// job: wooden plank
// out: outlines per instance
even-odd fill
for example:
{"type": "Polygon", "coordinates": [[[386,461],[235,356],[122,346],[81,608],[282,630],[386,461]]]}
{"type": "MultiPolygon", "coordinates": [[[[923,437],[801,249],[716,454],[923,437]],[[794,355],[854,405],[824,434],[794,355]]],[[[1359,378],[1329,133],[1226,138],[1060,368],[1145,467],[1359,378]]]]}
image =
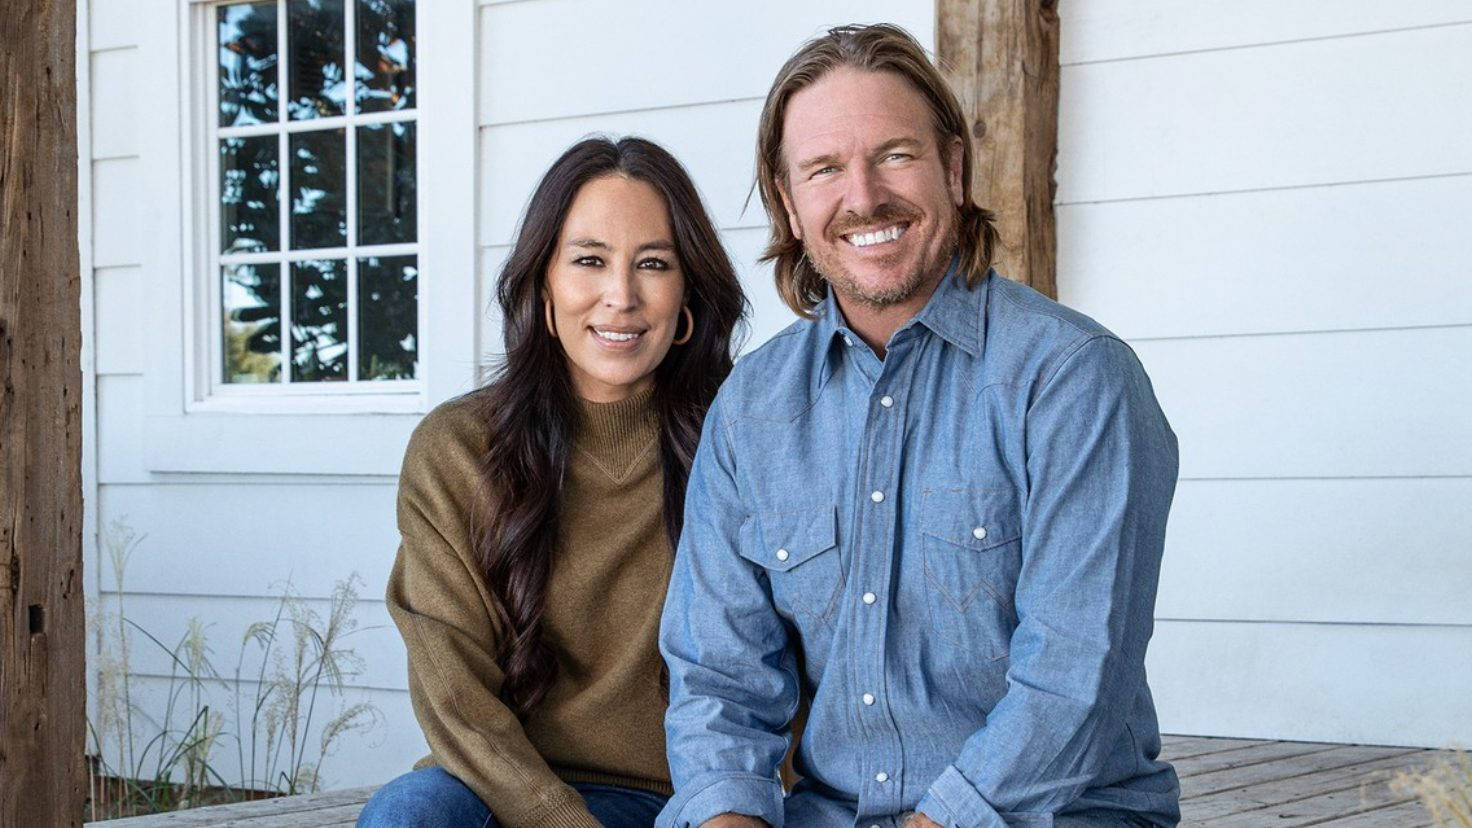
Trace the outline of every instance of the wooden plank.
{"type": "Polygon", "coordinates": [[[754,143],[762,100],[742,100],[690,107],[641,111],[481,128],[479,135],[480,193],[479,242],[483,245],[508,245],[536,184],[556,157],[577,140],[595,132],[616,136],[636,134],[660,143],[681,161],[698,187],[717,228],[767,227],[767,217],[758,198],[747,201],[754,181],[754,143]]]}
{"type": "Polygon", "coordinates": [[[106,51],[90,55],[91,84],[88,103],[92,120],[90,158],[128,157],[138,154],[137,124],[140,119],[139,107],[145,102],[140,90],[140,61],[138,48],[125,48],[106,51]]]}
{"type": "Polygon", "coordinates": [[[1382,780],[1367,780],[1358,786],[1337,791],[1328,792],[1264,809],[1232,815],[1212,823],[1220,828],[1252,828],[1268,823],[1281,826],[1302,826],[1318,824],[1337,817],[1374,812],[1381,808],[1407,802],[1401,795],[1392,793],[1382,780]]]}
{"type": "Polygon", "coordinates": [[[1193,799],[1230,790],[1275,782],[1306,774],[1347,766],[1406,753],[1402,748],[1317,745],[1309,743],[1284,742],[1279,744],[1285,746],[1273,755],[1264,755],[1259,761],[1247,762],[1181,777],[1182,799],[1193,799]]]}
{"type": "Polygon", "coordinates": [[[9,4],[0,18],[0,173],[0,422],[0,826],[72,825],[80,819],[85,791],[85,717],[84,596],[82,562],[81,280],[78,244],[78,177],[76,43],[77,3],[55,1],[9,4]]]}
{"type": "MultiPolygon", "coordinates": [[[[394,518],[396,487],[391,479],[364,484],[275,482],[265,485],[228,481],[203,483],[155,483],[147,485],[105,486],[100,496],[101,527],[106,538],[111,521],[121,519],[148,535],[128,566],[125,589],[174,594],[248,597],[277,595],[288,578],[294,591],[309,598],[329,597],[334,584],[356,571],[363,579],[360,597],[381,600],[400,537],[394,518]],[[201,550],[209,550],[211,566],[198,567],[201,550]],[[270,519],[241,522],[241,515],[271,515],[270,519]]],[[[112,589],[112,571],[104,571],[104,588],[112,589]]]]}
{"type": "Polygon", "coordinates": [[[1249,740],[1214,737],[1195,737],[1163,736],[1161,758],[1167,761],[1174,762],[1198,756],[1239,749],[1266,743],[1258,740],[1249,740]]]}
{"type": "Polygon", "coordinates": [[[1472,685],[1472,627],[1444,627],[1203,622],[1158,619],[1146,662],[1162,728],[1178,731],[1218,729],[1229,733],[1274,734],[1297,740],[1357,744],[1404,744],[1443,748],[1455,743],[1472,744],[1472,698],[1465,689],[1472,685]]]}
{"type": "Polygon", "coordinates": [[[1061,3],[1060,16],[1064,33],[1061,58],[1064,64],[1124,59],[1210,49],[1237,48],[1259,44],[1355,35],[1361,33],[1423,26],[1444,25],[1472,19],[1464,0],[1420,0],[1414,3],[1385,3],[1380,0],[1318,0],[1283,3],[1279,0],[1090,0],[1086,3],[1061,3]]]}
{"type": "MultiPolygon", "coordinates": [[[[934,5],[926,1],[849,0],[840,7],[821,0],[749,0],[739,3],[692,3],[681,0],[647,0],[635,4],[616,0],[542,0],[485,7],[480,11],[479,116],[481,124],[497,124],[765,97],[779,67],[804,41],[835,25],[858,21],[888,21],[908,29],[926,48],[934,44],[934,5]],[[658,59],[630,46],[656,32],[672,35],[661,39],[658,59]],[[549,32],[556,32],[557,48],[548,48],[549,32]],[[741,48],[720,48],[721,44],[739,44],[741,48]]],[[[741,136],[748,142],[740,161],[754,153],[754,131],[741,136]]]]}
{"type": "Polygon", "coordinates": [[[996,214],[1000,241],[993,261],[999,273],[1056,297],[1055,163],[1058,151],[1059,85],[1059,29],[1056,0],[936,0],[937,58],[968,116],[975,148],[970,182],[975,201],[996,214]]]}
{"type": "Polygon", "coordinates": [[[137,13],[136,4],[125,0],[90,0],[86,4],[89,16],[90,50],[113,49],[138,45],[139,35],[137,30],[142,23],[142,16],[137,13]]]}
{"type": "Polygon", "coordinates": [[[1472,234],[1436,217],[1464,213],[1472,203],[1472,175],[1140,201],[1063,205],[1057,207],[1059,299],[1095,318],[1126,339],[1454,324],[1472,321],[1472,280],[1465,279],[1465,262],[1472,259],[1472,234]],[[1397,250],[1393,261],[1366,267],[1379,250],[1397,250]]]}
{"type": "Polygon", "coordinates": [[[1472,433],[1464,413],[1472,408],[1472,364],[1461,356],[1472,352],[1472,325],[1450,328],[1134,342],[1181,446],[1181,478],[1264,477],[1472,476],[1472,433]]]}
{"type": "Polygon", "coordinates": [[[1159,197],[1472,172],[1472,107],[1445,105],[1467,99],[1472,71],[1472,26],[1452,26],[1353,38],[1305,42],[1259,49],[1206,52],[1167,58],[1076,66],[1063,69],[1059,127],[1058,200],[1063,203],[1159,197]]]}
{"type": "Polygon", "coordinates": [[[1310,773],[1258,785],[1230,790],[1193,799],[1183,805],[1183,817],[1191,824],[1208,824],[1219,827],[1227,817],[1254,812],[1252,817],[1241,817],[1245,824],[1261,825],[1264,821],[1275,822],[1266,810],[1321,794],[1349,789],[1357,790],[1362,783],[1385,777],[1390,773],[1405,766],[1414,752],[1408,751],[1369,762],[1310,773]]]}
{"type": "Polygon", "coordinates": [[[145,318],[142,308],[142,272],[140,267],[97,268],[94,276],[95,332],[92,348],[95,354],[97,375],[134,375],[142,373],[145,365],[144,338],[151,329],[139,322],[145,318]]]}
{"type": "Polygon", "coordinates": [[[95,401],[98,424],[97,451],[98,483],[102,486],[117,483],[147,483],[152,479],[145,467],[142,450],[145,407],[146,379],[140,374],[109,374],[96,377],[95,401]]]}
{"type": "Polygon", "coordinates": [[[137,158],[117,158],[94,162],[92,166],[93,201],[92,210],[93,245],[93,262],[95,267],[124,266],[138,266],[142,258],[142,235],[140,231],[140,219],[142,212],[138,207],[142,180],[145,174],[142,162],[137,158]]]}
{"type": "Polygon", "coordinates": [[[379,786],[375,785],[311,794],[221,805],[92,823],[88,825],[112,828],[193,828],[240,824],[288,824],[284,822],[271,822],[294,814],[321,815],[330,820],[340,818],[343,813],[334,809],[361,807],[379,786]]]}
{"type": "Polygon", "coordinates": [[[1472,535],[1472,478],[1440,479],[1228,480],[1188,480],[1178,483],[1171,511],[1156,610],[1157,617],[1227,620],[1386,623],[1472,625],[1472,570],[1464,541],[1472,535]]]}
{"type": "Polygon", "coordinates": [[[1314,743],[1283,741],[1269,741],[1245,746],[1237,749],[1191,757],[1174,763],[1178,775],[1183,780],[1201,775],[1215,775],[1221,772],[1259,764],[1283,758],[1318,753],[1331,749],[1333,745],[1314,743]]]}
{"type": "Polygon", "coordinates": [[[1399,804],[1363,812],[1350,816],[1339,816],[1320,822],[1311,824],[1324,826],[1324,828],[1384,828],[1389,825],[1398,828],[1428,828],[1434,824],[1429,811],[1418,801],[1409,801],[1399,804]]]}

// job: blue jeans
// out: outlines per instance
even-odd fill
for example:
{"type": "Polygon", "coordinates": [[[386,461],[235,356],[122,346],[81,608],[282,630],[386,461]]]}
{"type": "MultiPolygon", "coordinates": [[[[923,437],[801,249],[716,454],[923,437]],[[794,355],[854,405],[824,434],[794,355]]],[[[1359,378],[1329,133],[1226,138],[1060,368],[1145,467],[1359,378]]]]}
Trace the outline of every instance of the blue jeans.
{"type": "MultiPolygon", "coordinates": [[[[358,817],[357,828],[407,828],[414,826],[441,828],[499,828],[499,824],[486,804],[460,780],[438,767],[428,767],[401,775],[375,792],[358,817]]],[[[571,786],[582,795],[592,815],[608,828],[649,828],[668,797],[640,790],[588,783],[576,783],[571,786]]]]}

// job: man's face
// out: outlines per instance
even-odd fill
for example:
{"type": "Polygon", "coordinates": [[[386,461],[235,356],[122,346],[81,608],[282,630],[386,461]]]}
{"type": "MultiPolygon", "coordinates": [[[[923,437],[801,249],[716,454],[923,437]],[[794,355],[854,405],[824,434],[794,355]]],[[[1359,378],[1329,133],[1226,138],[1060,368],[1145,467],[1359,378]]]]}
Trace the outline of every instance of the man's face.
{"type": "Polygon", "coordinates": [[[808,257],[841,298],[873,308],[885,308],[927,298],[946,267],[955,245],[958,210],[962,200],[960,138],[939,146],[932,117],[922,95],[898,74],[840,67],[793,95],[787,105],[783,130],[783,156],[787,163],[785,179],[778,182],[794,234],[803,242],[808,257]]]}

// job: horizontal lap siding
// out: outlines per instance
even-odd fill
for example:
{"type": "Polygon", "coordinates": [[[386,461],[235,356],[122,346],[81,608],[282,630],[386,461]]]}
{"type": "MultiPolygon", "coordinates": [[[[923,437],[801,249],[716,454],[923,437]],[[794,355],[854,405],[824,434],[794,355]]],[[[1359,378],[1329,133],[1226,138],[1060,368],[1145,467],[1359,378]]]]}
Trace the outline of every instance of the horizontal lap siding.
{"type": "Polygon", "coordinates": [[[1149,668],[1165,730],[1200,734],[1441,746],[1472,737],[1466,687],[1472,684],[1472,616],[1465,608],[1472,577],[1466,504],[1472,501],[1472,372],[1472,298],[1466,264],[1472,245],[1454,218],[1472,209],[1472,62],[1472,26],[1464,4],[1264,4],[1261,14],[1245,13],[1240,3],[1150,3],[1115,0],[1065,9],[1058,197],[1060,296],[1133,342],[1181,441],[1182,474],[1169,532],[1149,668]]]}
{"type": "Polygon", "coordinates": [[[1472,668],[1472,626],[1403,626],[1271,623],[1229,623],[1159,620],[1146,664],[1163,729],[1171,732],[1251,738],[1438,747],[1467,744],[1472,738],[1472,668]]]}
{"type": "MultiPolygon", "coordinates": [[[[799,44],[830,26],[847,22],[885,20],[907,27],[929,49],[934,41],[934,4],[929,2],[828,4],[816,2],[762,2],[741,4],[697,4],[670,0],[633,4],[604,0],[537,0],[523,3],[485,4],[481,10],[480,122],[481,304],[488,308],[494,297],[494,282],[533,188],[549,164],[572,143],[590,134],[637,135],[662,143],[687,167],[724,239],[753,307],[747,351],[780,330],[795,318],[777,297],[768,266],[756,262],[766,238],[766,218],[758,198],[750,194],[754,178],[755,135],[762,101],[777,69],[799,44]],[[548,48],[549,32],[557,32],[556,48],[548,48]]],[[[481,330],[482,357],[492,357],[502,348],[499,322],[488,312],[481,330]]]]}

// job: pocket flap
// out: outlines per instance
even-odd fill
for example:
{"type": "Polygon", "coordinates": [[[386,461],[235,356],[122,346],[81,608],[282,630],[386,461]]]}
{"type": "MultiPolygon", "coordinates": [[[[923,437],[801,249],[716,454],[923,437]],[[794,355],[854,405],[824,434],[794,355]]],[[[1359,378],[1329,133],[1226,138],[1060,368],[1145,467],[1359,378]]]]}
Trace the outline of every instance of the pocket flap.
{"type": "Polygon", "coordinates": [[[837,509],[832,504],[820,507],[763,514],[759,515],[761,542],[760,548],[740,550],[743,557],[770,570],[785,572],[836,545],[837,509]]]}
{"type": "Polygon", "coordinates": [[[960,487],[948,489],[929,489],[924,494],[921,515],[921,529],[923,533],[955,545],[980,551],[1015,541],[1021,537],[1021,524],[1016,495],[1008,490],[960,487]]]}

